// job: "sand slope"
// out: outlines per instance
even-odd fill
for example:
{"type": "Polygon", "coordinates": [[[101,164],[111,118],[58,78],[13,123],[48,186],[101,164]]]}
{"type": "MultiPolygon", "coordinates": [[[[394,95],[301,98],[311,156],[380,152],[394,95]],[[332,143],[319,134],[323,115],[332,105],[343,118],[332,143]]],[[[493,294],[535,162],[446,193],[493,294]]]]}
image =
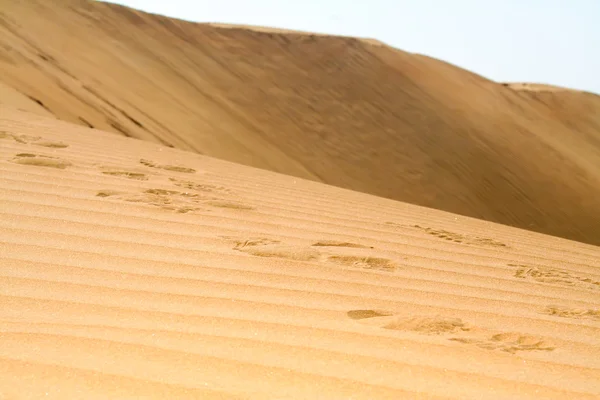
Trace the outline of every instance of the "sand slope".
{"type": "Polygon", "coordinates": [[[71,124],[0,105],[0,399],[188,398],[193,399],[396,399],[400,398],[507,399],[591,399],[600,397],[600,248],[280,175],[71,124]]]}
{"type": "Polygon", "coordinates": [[[600,238],[600,96],[572,91],[539,91],[532,85],[505,86],[443,62],[362,39],[217,24],[194,24],[88,0],[63,0],[59,2],[0,0],[0,81],[29,98],[60,119],[256,167],[382,196],[598,245],[600,238]]]}

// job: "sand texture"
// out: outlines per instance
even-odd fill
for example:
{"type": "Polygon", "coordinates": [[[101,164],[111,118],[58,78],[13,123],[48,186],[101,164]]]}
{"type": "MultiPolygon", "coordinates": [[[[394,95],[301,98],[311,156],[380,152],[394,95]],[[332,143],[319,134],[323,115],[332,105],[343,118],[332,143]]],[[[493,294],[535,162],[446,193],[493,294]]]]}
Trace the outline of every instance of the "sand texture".
{"type": "Polygon", "coordinates": [[[0,102],[32,111],[48,113],[61,120],[256,167],[358,191],[596,245],[600,242],[600,96],[541,85],[498,83],[439,60],[398,50],[374,40],[331,36],[257,27],[191,23],[90,0],[0,0],[0,84],[0,95],[11,90],[14,103],[2,98],[0,102]]]}
{"type": "Polygon", "coordinates": [[[544,399],[599,399],[600,393],[600,248],[273,173],[76,125],[0,105],[0,399],[544,399]]]}

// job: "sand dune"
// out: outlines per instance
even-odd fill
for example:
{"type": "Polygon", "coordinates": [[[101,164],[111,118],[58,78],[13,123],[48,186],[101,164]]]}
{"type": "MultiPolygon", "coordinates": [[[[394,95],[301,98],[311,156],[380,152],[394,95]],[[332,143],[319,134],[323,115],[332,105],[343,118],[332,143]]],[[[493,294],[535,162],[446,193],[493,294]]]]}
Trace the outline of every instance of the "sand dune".
{"type": "Polygon", "coordinates": [[[591,399],[600,397],[600,248],[273,173],[79,126],[0,105],[0,399],[66,398],[297,399],[414,399],[591,399]]]}
{"type": "Polygon", "coordinates": [[[1,0],[0,33],[0,81],[59,119],[239,163],[381,196],[597,245],[600,241],[600,96],[573,91],[533,91],[531,84],[506,86],[432,58],[408,53],[364,39],[311,34],[255,27],[189,23],[90,0],[32,1],[22,2],[1,0]]]}

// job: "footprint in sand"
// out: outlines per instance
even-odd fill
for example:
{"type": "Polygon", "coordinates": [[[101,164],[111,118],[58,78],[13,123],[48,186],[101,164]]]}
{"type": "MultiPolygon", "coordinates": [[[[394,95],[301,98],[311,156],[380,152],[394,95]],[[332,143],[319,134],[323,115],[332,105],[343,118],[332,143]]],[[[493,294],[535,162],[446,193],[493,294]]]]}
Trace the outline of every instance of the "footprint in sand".
{"type": "Polygon", "coordinates": [[[68,161],[55,157],[35,154],[29,153],[20,153],[15,155],[15,157],[10,161],[17,164],[25,165],[45,167],[60,169],[65,169],[73,164],[68,161]]]}
{"type": "Polygon", "coordinates": [[[40,142],[35,142],[32,144],[39,146],[51,148],[60,148],[60,149],[69,147],[69,145],[62,142],[44,141],[38,141],[40,142]]]}
{"type": "Polygon", "coordinates": [[[237,200],[239,196],[232,195],[231,190],[222,186],[213,185],[185,180],[180,180],[173,177],[169,178],[173,185],[179,188],[188,189],[183,195],[194,196],[198,197],[202,195],[205,200],[204,204],[216,208],[235,210],[247,210],[245,211],[255,210],[255,207],[245,204],[242,202],[237,200]],[[207,197],[207,193],[216,195],[212,197],[207,197]],[[190,192],[198,192],[195,194],[190,192]],[[233,196],[236,200],[232,200],[233,196]]]}
{"type": "Polygon", "coordinates": [[[280,241],[266,238],[251,238],[243,239],[227,237],[223,237],[235,243],[233,250],[260,257],[271,257],[299,261],[316,261],[320,259],[320,253],[313,249],[307,247],[282,244],[280,241]]]}
{"type": "Polygon", "coordinates": [[[392,316],[393,314],[388,313],[384,311],[380,311],[369,309],[359,310],[351,310],[347,312],[348,317],[355,320],[360,320],[372,318],[392,316]]]}
{"type": "Polygon", "coordinates": [[[109,169],[102,171],[102,174],[113,176],[123,177],[128,179],[144,181],[148,180],[149,178],[145,173],[123,170],[118,170],[109,169]]]}
{"type": "Polygon", "coordinates": [[[425,335],[443,335],[452,333],[467,332],[471,331],[473,328],[459,318],[440,316],[404,316],[381,310],[351,310],[346,313],[351,319],[358,320],[362,323],[381,328],[390,330],[410,332],[425,335]]]}
{"type": "Polygon", "coordinates": [[[228,209],[237,210],[255,210],[255,208],[251,206],[243,204],[243,203],[225,200],[211,200],[206,202],[206,204],[212,206],[212,207],[228,209]]]}
{"type": "Polygon", "coordinates": [[[419,225],[403,225],[392,222],[386,222],[387,225],[406,228],[416,228],[432,236],[448,241],[456,243],[474,245],[493,247],[508,247],[505,243],[489,238],[487,238],[461,234],[445,230],[435,229],[428,227],[423,227],[419,225]]]}
{"type": "Polygon", "coordinates": [[[542,313],[563,318],[568,318],[581,320],[586,319],[600,321],[600,309],[579,309],[575,308],[563,307],[555,305],[549,305],[544,309],[542,313]]]}
{"type": "Polygon", "coordinates": [[[587,290],[600,290],[600,279],[597,279],[590,275],[586,275],[579,272],[573,272],[563,269],[553,267],[539,266],[531,266],[520,264],[506,264],[515,268],[514,277],[521,279],[542,283],[554,284],[566,287],[575,287],[587,290]]]}
{"type": "Polygon", "coordinates": [[[413,333],[423,335],[446,336],[449,341],[476,346],[483,349],[507,352],[513,354],[522,351],[554,351],[557,347],[547,339],[537,336],[513,332],[505,332],[495,333],[473,326],[459,318],[444,316],[413,316],[399,315],[387,311],[363,309],[361,310],[351,310],[347,312],[348,317],[363,324],[383,329],[413,333]]]}
{"type": "Polygon", "coordinates": [[[468,235],[465,235],[445,230],[438,230],[426,227],[425,228],[415,225],[412,227],[422,230],[428,234],[445,240],[450,241],[457,243],[463,243],[473,245],[480,245],[492,247],[507,247],[507,245],[503,243],[490,238],[485,238],[468,235]]]}
{"type": "Polygon", "coordinates": [[[409,331],[421,334],[432,335],[440,335],[461,332],[467,332],[471,330],[470,326],[459,318],[442,317],[438,316],[434,317],[418,316],[419,317],[400,318],[385,325],[382,327],[385,329],[404,331],[409,331]]]}
{"type": "Polygon", "coordinates": [[[263,257],[271,257],[299,261],[318,261],[320,257],[319,252],[306,248],[278,244],[274,245],[268,245],[256,247],[250,247],[236,250],[256,256],[263,257]]]}
{"type": "Polygon", "coordinates": [[[0,131],[0,139],[8,138],[9,139],[11,138],[17,142],[23,144],[33,144],[39,146],[51,148],[66,148],[70,146],[62,142],[49,141],[45,140],[38,136],[24,135],[11,134],[5,131],[0,131]]]}
{"type": "Polygon", "coordinates": [[[117,196],[123,194],[123,192],[116,191],[112,190],[102,190],[97,192],[96,196],[105,198],[106,197],[117,196]]]}
{"type": "Polygon", "coordinates": [[[348,267],[389,272],[397,271],[397,265],[392,261],[386,258],[367,256],[341,255],[332,255],[327,258],[328,261],[335,264],[348,267]]]}
{"type": "Polygon", "coordinates": [[[396,263],[389,259],[376,256],[372,253],[373,246],[368,246],[357,243],[334,240],[320,240],[312,244],[312,247],[318,247],[323,249],[325,259],[328,263],[346,267],[391,272],[396,271],[398,267],[396,263]]]}
{"type": "Polygon", "coordinates": [[[372,249],[375,247],[371,246],[367,246],[359,244],[349,242],[345,242],[332,240],[322,240],[312,244],[312,246],[317,247],[342,247],[355,248],[372,249]]]}
{"type": "Polygon", "coordinates": [[[249,247],[259,246],[278,244],[282,241],[265,238],[257,237],[242,239],[236,237],[230,236],[219,236],[222,238],[234,242],[235,244],[234,250],[237,250],[249,247]]]}
{"type": "Polygon", "coordinates": [[[477,347],[488,350],[495,350],[507,352],[513,354],[522,351],[552,351],[557,348],[549,341],[537,336],[530,335],[513,332],[505,332],[492,335],[484,339],[468,338],[450,338],[451,341],[477,346],[477,347]]]}
{"type": "Polygon", "coordinates": [[[142,189],[142,192],[122,192],[111,190],[99,190],[95,196],[103,198],[110,198],[132,203],[140,203],[159,208],[163,210],[179,213],[188,213],[201,210],[206,211],[199,207],[201,200],[199,197],[190,196],[189,194],[163,189],[142,189]]]}
{"type": "Polygon", "coordinates": [[[226,187],[221,186],[206,184],[199,183],[191,181],[181,180],[174,178],[168,178],[176,186],[182,188],[196,191],[200,192],[211,193],[216,193],[229,194],[231,193],[230,189],[224,188],[226,187]]]}
{"type": "Polygon", "coordinates": [[[168,165],[160,165],[149,160],[144,159],[140,159],[140,164],[144,165],[151,168],[161,169],[169,171],[185,173],[194,173],[197,171],[194,169],[182,166],[168,165]]]}
{"type": "Polygon", "coordinates": [[[23,144],[29,144],[29,143],[37,141],[41,139],[41,137],[22,134],[21,135],[13,134],[4,131],[0,133],[0,138],[5,138],[9,139],[11,138],[17,142],[23,144]]]}

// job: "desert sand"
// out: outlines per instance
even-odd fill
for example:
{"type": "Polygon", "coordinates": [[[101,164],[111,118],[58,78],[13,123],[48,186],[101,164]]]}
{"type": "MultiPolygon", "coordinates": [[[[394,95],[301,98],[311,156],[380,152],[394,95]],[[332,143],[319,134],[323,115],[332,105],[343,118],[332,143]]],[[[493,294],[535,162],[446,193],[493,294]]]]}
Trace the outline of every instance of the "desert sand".
{"type": "Polygon", "coordinates": [[[600,243],[600,96],[577,91],[542,90],[537,85],[506,85],[429,57],[405,52],[368,39],[322,35],[257,27],[191,23],[90,0],[0,0],[0,82],[22,96],[31,106],[66,121],[259,168],[415,204],[596,245],[600,243]]]}
{"type": "Polygon", "coordinates": [[[296,178],[85,127],[0,105],[0,390],[0,399],[595,399],[600,397],[600,247],[593,246],[296,178]]]}
{"type": "Polygon", "coordinates": [[[254,26],[190,23],[91,0],[0,0],[0,399],[599,399],[600,391],[600,95],[544,84],[496,82],[442,61],[396,49],[374,39],[343,37],[254,26]]]}

